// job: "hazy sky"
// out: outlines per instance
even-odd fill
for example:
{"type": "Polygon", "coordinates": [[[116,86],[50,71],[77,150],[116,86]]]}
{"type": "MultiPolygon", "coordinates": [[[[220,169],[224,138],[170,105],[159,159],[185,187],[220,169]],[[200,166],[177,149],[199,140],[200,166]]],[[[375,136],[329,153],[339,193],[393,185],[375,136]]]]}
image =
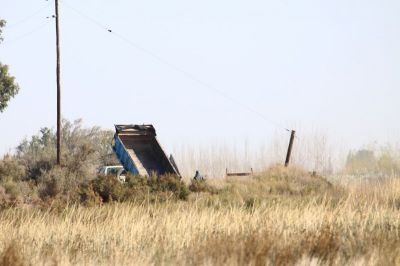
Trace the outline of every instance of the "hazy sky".
{"type": "MultiPolygon", "coordinates": [[[[60,7],[62,54],[62,115],[70,120],[83,118],[86,125],[98,125],[111,129],[115,123],[154,123],[162,143],[168,147],[181,143],[196,144],[210,141],[231,142],[247,139],[255,143],[268,141],[273,134],[288,133],[200,84],[207,83],[244,105],[287,127],[299,129],[300,135],[317,129],[327,133],[337,141],[354,147],[374,141],[400,141],[400,1],[396,0],[349,0],[321,1],[301,0],[260,1],[210,0],[195,1],[173,0],[169,1],[93,0],[64,0],[60,7]],[[69,5],[119,34],[110,33],[68,7],[69,5]],[[158,56],[168,64],[163,63],[117,36],[130,41],[158,56]],[[191,74],[197,81],[178,71],[174,67],[191,74]]],[[[22,90],[0,117],[0,154],[16,146],[20,140],[35,133],[43,126],[54,127],[56,122],[56,101],[54,20],[45,18],[53,14],[53,1],[35,0],[0,0],[0,17],[7,20],[9,26],[4,31],[5,40],[0,46],[0,61],[9,65],[11,72],[17,79],[22,90]]]]}

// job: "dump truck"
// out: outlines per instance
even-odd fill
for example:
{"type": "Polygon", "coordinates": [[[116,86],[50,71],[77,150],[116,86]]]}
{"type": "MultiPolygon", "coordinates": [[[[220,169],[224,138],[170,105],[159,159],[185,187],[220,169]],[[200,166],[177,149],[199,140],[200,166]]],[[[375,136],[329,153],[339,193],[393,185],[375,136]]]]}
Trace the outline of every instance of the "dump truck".
{"type": "Polygon", "coordinates": [[[155,128],[150,124],[145,125],[115,125],[115,133],[113,143],[113,149],[118,159],[126,171],[127,171],[135,175],[148,176],[155,175],[174,174],[180,176],[178,168],[172,156],[168,157],[157,140],[155,128]]]}

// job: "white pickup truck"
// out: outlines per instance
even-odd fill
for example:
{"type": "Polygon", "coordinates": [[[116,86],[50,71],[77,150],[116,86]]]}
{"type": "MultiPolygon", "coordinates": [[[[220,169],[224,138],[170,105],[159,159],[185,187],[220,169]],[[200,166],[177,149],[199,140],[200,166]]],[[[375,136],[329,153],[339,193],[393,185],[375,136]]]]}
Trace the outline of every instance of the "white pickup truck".
{"type": "Polygon", "coordinates": [[[116,176],[119,181],[121,182],[125,182],[126,180],[126,176],[127,172],[125,170],[123,166],[119,165],[114,165],[116,166],[103,166],[98,169],[98,174],[106,176],[110,175],[115,176],[116,176]]]}

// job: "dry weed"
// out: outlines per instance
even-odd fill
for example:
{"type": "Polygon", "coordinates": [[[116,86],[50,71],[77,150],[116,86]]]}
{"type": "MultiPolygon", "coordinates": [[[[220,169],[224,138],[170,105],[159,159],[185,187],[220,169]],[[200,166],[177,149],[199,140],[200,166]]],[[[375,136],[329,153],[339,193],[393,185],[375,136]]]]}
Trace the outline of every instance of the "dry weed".
{"type": "Polygon", "coordinates": [[[273,168],[258,177],[243,179],[231,179],[224,182],[218,181],[218,193],[195,193],[186,201],[179,201],[168,198],[164,201],[152,201],[152,196],[130,203],[112,203],[95,207],[69,206],[55,210],[32,208],[10,208],[0,211],[0,243],[8,243],[8,239],[18,239],[19,247],[23,247],[23,253],[14,251],[7,246],[0,245],[0,254],[8,254],[7,258],[22,254],[21,263],[31,264],[88,265],[289,265],[398,265],[400,261],[400,214],[399,210],[400,188],[398,179],[388,180],[377,185],[349,184],[339,188],[305,172],[273,168]]]}

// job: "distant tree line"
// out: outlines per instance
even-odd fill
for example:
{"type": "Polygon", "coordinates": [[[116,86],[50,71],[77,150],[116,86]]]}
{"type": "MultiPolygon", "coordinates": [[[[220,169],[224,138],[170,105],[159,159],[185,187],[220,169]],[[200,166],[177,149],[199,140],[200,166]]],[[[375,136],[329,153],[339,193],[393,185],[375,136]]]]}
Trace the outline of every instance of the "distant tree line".
{"type": "Polygon", "coordinates": [[[378,149],[362,149],[355,151],[350,152],[347,157],[345,169],[347,173],[354,175],[368,175],[378,177],[400,175],[400,150],[390,146],[386,146],[378,149]]]}

